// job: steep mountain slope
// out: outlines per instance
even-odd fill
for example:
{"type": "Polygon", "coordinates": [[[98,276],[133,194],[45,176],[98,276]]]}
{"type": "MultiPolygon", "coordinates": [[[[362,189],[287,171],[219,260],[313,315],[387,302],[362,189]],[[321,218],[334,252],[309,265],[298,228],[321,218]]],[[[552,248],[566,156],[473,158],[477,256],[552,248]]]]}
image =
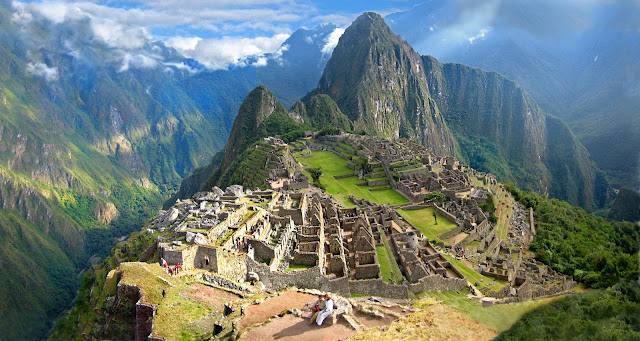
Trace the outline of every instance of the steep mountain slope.
{"type": "MultiPolygon", "coordinates": [[[[263,137],[287,134],[291,133],[301,135],[304,126],[297,122],[286,109],[265,86],[261,85],[250,92],[244,100],[234,121],[230,136],[222,158],[216,157],[210,165],[202,171],[215,170],[199,188],[209,190],[216,185],[224,187],[234,184],[243,184],[236,173],[237,168],[246,156],[248,147],[252,146],[263,137]],[[216,159],[221,161],[216,165],[216,159]]],[[[201,172],[188,178],[189,183],[193,183],[203,179],[201,172]]],[[[184,193],[190,195],[194,193],[195,186],[184,185],[184,193]],[[190,187],[190,191],[185,187],[190,187]]],[[[165,203],[165,207],[172,204],[173,197],[165,203]]]]}
{"type": "Polygon", "coordinates": [[[438,94],[435,99],[447,122],[460,144],[461,155],[476,169],[493,172],[501,178],[516,182],[520,186],[536,190],[587,208],[602,207],[608,198],[608,187],[605,175],[595,167],[584,147],[579,143],[565,123],[559,119],[545,114],[528,94],[517,84],[495,73],[456,64],[441,64],[434,58],[424,56],[424,60],[431,89],[438,94]]]}
{"type": "Polygon", "coordinates": [[[640,221],[640,194],[632,189],[626,188],[622,188],[618,193],[614,202],[613,203],[608,216],[608,219],[613,220],[635,222],[640,221]]]}
{"type": "Polygon", "coordinates": [[[406,11],[388,15],[385,19],[392,29],[413,45],[420,53],[433,55],[441,61],[456,62],[498,72],[522,85],[544,110],[565,120],[590,153],[593,159],[609,176],[614,186],[640,188],[640,180],[637,176],[640,165],[640,117],[638,109],[640,105],[639,67],[637,61],[640,56],[640,39],[637,18],[640,6],[632,1],[606,2],[581,5],[577,3],[557,2],[532,3],[528,1],[493,2],[472,4],[459,1],[432,0],[406,11]]]}
{"type": "Polygon", "coordinates": [[[330,96],[353,122],[355,130],[364,129],[367,133],[393,138],[403,137],[418,140],[435,152],[442,155],[452,155],[454,148],[454,142],[441,114],[431,98],[426,78],[422,70],[421,58],[407,43],[395,36],[384,22],[377,14],[365,13],[352,23],[341,38],[325,68],[317,89],[307,95],[326,94],[330,96]]]}
{"type": "Polygon", "coordinates": [[[497,174],[502,181],[513,181],[523,188],[533,189],[590,209],[601,206],[607,198],[608,190],[606,179],[594,166],[587,153],[563,122],[545,114],[525,91],[515,83],[497,74],[457,64],[441,64],[431,57],[421,57],[405,42],[393,34],[380,16],[373,13],[364,13],[346,30],[327,65],[318,87],[307,96],[323,93],[331,97],[354,123],[355,129],[363,128],[368,132],[390,137],[404,137],[417,140],[437,153],[446,155],[454,152],[470,163],[472,167],[497,174]]]}
{"type": "MultiPolygon", "coordinates": [[[[589,209],[600,207],[608,200],[609,188],[605,175],[595,167],[587,152],[562,121],[544,113],[530,96],[517,84],[497,74],[457,64],[443,64],[431,57],[420,56],[405,42],[393,34],[380,16],[374,13],[365,13],[355,20],[340,39],[317,87],[292,108],[292,116],[316,128],[329,124],[348,130],[363,130],[368,133],[395,138],[402,137],[417,140],[438,154],[449,155],[454,153],[477,169],[497,174],[501,181],[514,182],[523,188],[535,190],[589,209]]],[[[206,189],[215,184],[246,144],[246,138],[232,133],[222,165],[202,189],[206,189]]],[[[244,124],[255,129],[254,121],[243,119],[244,124]]],[[[238,134],[247,134],[236,129],[238,134]]]]}
{"type": "Polygon", "coordinates": [[[320,94],[314,96],[308,97],[305,102],[299,101],[292,107],[292,112],[299,116],[302,121],[315,127],[321,128],[327,126],[337,127],[345,131],[349,131],[353,130],[353,124],[346,115],[342,112],[337,104],[332,98],[324,94],[320,94]]]}

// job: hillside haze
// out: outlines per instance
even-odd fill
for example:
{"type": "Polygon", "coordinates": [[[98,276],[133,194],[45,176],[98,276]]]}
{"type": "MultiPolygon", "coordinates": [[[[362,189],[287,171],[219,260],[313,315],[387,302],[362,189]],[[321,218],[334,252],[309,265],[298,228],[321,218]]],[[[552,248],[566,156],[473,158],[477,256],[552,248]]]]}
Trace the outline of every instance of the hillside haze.
{"type": "Polygon", "coordinates": [[[640,72],[637,61],[640,57],[640,38],[637,19],[640,8],[637,2],[629,1],[581,3],[544,1],[536,3],[522,1],[471,3],[463,1],[431,0],[406,11],[390,14],[385,19],[392,29],[413,45],[420,53],[433,55],[442,61],[461,63],[497,72],[521,84],[544,110],[563,119],[589,151],[593,159],[608,175],[614,187],[640,187],[638,173],[640,158],[640,72]]]}

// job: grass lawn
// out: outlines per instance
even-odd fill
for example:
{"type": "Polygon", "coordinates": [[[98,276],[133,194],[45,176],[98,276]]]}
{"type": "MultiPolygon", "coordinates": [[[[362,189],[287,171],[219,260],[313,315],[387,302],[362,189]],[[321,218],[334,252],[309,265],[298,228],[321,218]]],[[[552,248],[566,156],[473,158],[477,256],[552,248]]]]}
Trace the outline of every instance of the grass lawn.
{"type": "MultiPolygon", "coordinates": [[[[398,275],[392,270],[393,268],[392,261],[395,263],[396,260],[391,260],[385,246],[376,246],[376,251],[379,261],[381,274],[384,281],[391,284],[397,284],[402,282],[402,276],[398,277],[398,275]]],[[[394,265],[397,267],[397,264],[394,265]]]]}
{"type": "Polygon", "coordinates": [[[293,271],[309,269],[313,266],[306,265],[302,265],[290,263],[288,268],[285,271],[285,273],[288,273],[293,271]]]}
{"type": "Polygon", "coordinates": [[[382,246],[376,246],[376,251],[378,259],[380,265],[380,269],[383,280],[389,283],[394,284],[399,284],[403,282],[403,277],[400,269],[393,255],[389,245],[384,231],[380,230],[381,234],[380,238],[384,241],[382,246]]]}
{"type": "Polygon", "coordinates": [[[470,316],[479,322],[494,328],[500,333],[510,328],[524,314],[538,307],[548,303],[558,298],[557,297],[539,300],[532,300],[518,303],[502,304],[498,304],[488,307],[483,308],[479,301],[467,299],[468,288],[460,294],[453,292],[444,292],[440,293],[434,292],[427,292],[419,295],[423,296],[427,295],[442,301],[446,305],[450,306],[455,309],[470,316]]]}
{"type": "Polygon", "coordinates": [[[397,210],[404,218],[417,228],[430,240],[434,240],[441,241],[438,236],[448,232],[457,226],[456,224],[449,221],[443,216],[439,214],[436,214],[438,223],[436,226],[434,223],[433,213],[435,211],[433,207],[428,207],[420,210],[402,210],[404,209],[397,210]]]}
{"type": "Polygon", "coordinates": [[[513,209],[506,206],[514,207],[515,203],[513,198],[510,193],[505,190],[499,189],[494,197],[494,204],[496,208],[496,212],[495,213],[498,217],[498,221],[496,225],[497,230],[497,234],[501,240],[505,240],[507,236],[509,221],[509,217],[513,217],[513,209]],[[498,203],[501,201],[505,203],[502,204],[498,203]]]}
{"type": "Polygon", "coordinates": [[[356,205],[349,199],[349,195],[353,195],[358,198],[381,204],[385,204],[393,205],[407,203],[408,200],[392,189],[370,192],[368,186],[357,186],[356,184],[364,182],[355,176],[342,179],[334,179],[333,176],[352,174],[353,170],[347,167],[347,161],[332,152],[326,151],[314,151],[310,157],[303,157],[298,153],[295,154],[296,158],[306,168],[320,167],[322,171],[320,178],[320,182],[325,186],[326,191],[334,196],[334,199],[346,207],[353,207],[356,205]]]}

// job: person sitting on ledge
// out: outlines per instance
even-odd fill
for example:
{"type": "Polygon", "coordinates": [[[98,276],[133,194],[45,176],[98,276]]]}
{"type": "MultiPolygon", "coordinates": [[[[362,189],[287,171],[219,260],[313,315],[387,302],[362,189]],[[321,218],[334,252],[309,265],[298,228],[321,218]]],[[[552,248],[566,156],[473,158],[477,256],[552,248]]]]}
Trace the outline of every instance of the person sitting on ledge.
{"type": "Polygon", "coordinates": [[[316,320],[316,324],[319,326],[322,325],[323,321],[333,313],[334,309],[334,301],[330,298],[328,294],[326,294],[324,298],[325,302],[325,308],[319,312],[316,320]]]}
{"type": "Polygon", "coordinates": [[[319,312],[325,308],[325,303],[324,296],[319,294],[317,300],[309,303],[305,305],[303,309],[309,309],[312,313],[310,317],[309,324],[310,325],[314,323],[319,312]]]}

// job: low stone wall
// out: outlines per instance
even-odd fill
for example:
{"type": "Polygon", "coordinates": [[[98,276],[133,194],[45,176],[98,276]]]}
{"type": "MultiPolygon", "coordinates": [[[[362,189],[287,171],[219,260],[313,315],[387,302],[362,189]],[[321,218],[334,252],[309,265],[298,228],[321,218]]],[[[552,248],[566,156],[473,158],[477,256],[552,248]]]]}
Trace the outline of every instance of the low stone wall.
{"type": "Polygon", "coordinates": [[[408,205],[403,207],[403,210],[418,210],[433,206],[434,205],[424,203],[422,204],[418,204],[408,205]]]}
{"type": "Polygon", "coordinates": [[[421,293],[425,291],[459,291],[465,288],[467,284],[467,280],[458,278],[446,278],[442,276],[438,275],[432,275],[421,278],[417,283],[413,283],[408,285],[410,291],[415,294],[421,293]]]}
{"type": "Polygon", "coordinates": [[[259,277],[260,281],[268,288],[272,290],[283,290],[289,287],[307,288],[333,292],[345,296],[350,296],[348,283],[346,277],[339,278],[331,280],[322,275],[319,267],[315,266],[309,269],[294,271],[289,273],[285,273],[277,271],[270,271],[268,266],[257,262],[247,257],[247,271],[256,273],[259,277]]]}
{"type": "Polygon", "coordinates": [[[386,178],[382,179],[372,180],[367,181],[368,186],[372,186],[387,185],[389,184],[389,180],[386,178]]]}
{"type": "Polygon", "coordinates": [[[389,284],[380,279],[368,279],[364,280],[349,280],[348,283],[350,292],[355,293],[359,293],[368,295],[395,298],[408,298],[408,287],[405,285],[395,285],[389,284]]]}
{"type": "Polygon", "coordinates": [[[344,174],[346,175],[333,176],[334,179],[340,179],[352,177],[357,176],[354,174],[344,174]]]}
{"type": "Polygon", "coordinates": [[[457,235],[457,234],[461,233],[463,229],[459,226],[456,227],[452,229],[448,232],[438,236],[438,238],[445,240],[457,235]]]}
{"type": "Polygon", "coordinates": [[[381,191],[389,189],[393,189],[392,188],[389,184],[389,186],[377,188],[371,189],[368,190],[373,192],[377,191],[381,191]]]}
{"type": "Polygon", "coordinates": [[[247,294],[251,294],[254,292],[247,287],[235,281],[231,280],[219,275],[213,273],[203,274],[203,279],[213,285],[216,286],[247,294]]]}
{"type": "Polygon", "coordinates": [[[456,223],[456,217],[442,208],[437,205],[433,205],[435,209],[438,213],[442,215],[453,223],[456,223]]]}

